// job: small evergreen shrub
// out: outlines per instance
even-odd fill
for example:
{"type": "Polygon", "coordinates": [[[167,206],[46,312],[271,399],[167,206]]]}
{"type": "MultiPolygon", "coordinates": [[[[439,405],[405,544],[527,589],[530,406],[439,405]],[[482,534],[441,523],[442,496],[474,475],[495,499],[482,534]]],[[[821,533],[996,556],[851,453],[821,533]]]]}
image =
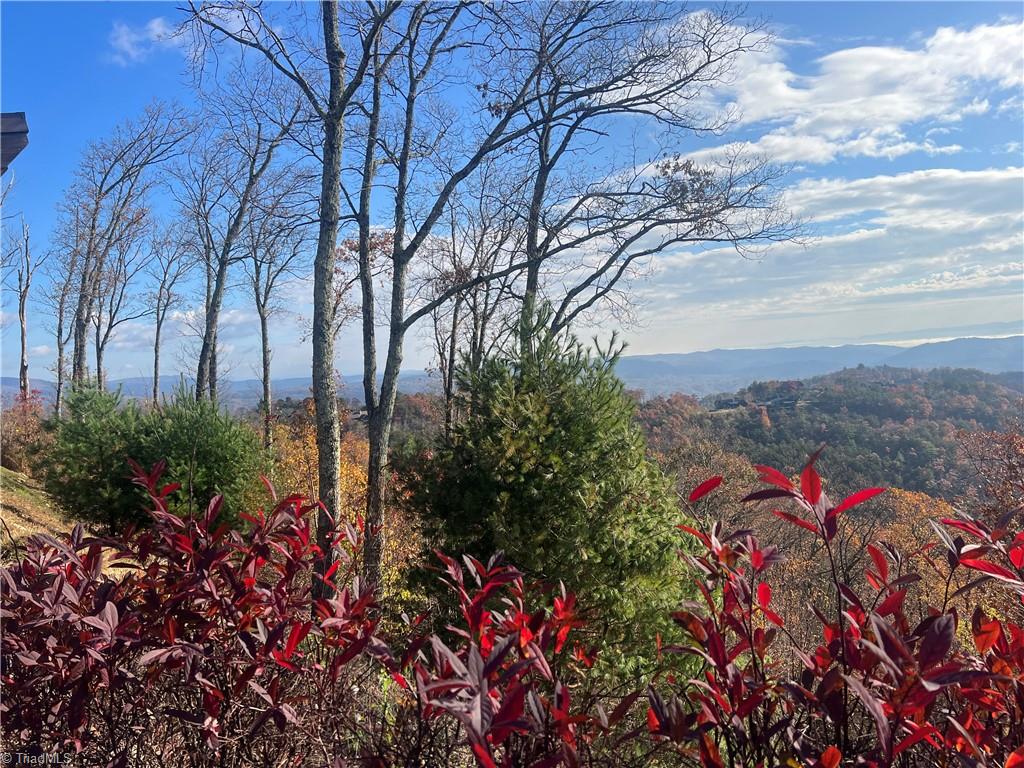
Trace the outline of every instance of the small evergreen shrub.
{"type": "Polygon", "coordinates": [[[54,443],[45,461],[44,484],[51,496],[71,514],[106,525],[112,531],[129,524],[143,522],[144,496],[133,482],[129,460],[147,466],[166,461],[168,479],[181,486],[168,500],[171,511],[181,515],[195,514],[215,494],[223,497],[222,519],[235,523],[240,510],[260,500],[259,474],[266,472],[269,463],[254,429],[219,410],[213,402],[196,400],[182,391],[160,407],[144,412],[132,401],[124,401],[119,393],[86,388],[70,393],[66,402],[66,417],[53,422],[54,443]]]}
{"type": "Polygon", "coordinates": [[[424,540],[444,551],[465,552],[484,561],[492,552],[502,552],[531,578],[557,587],[559,580],[574,591],[586,593],[594,614],[590,626],[595,642],[608,651],[614,648],[636,657],[615,662],[623,671],[652,656],[656,632],[672,629],[666,615],[685,593],[676,551],[682,540],[675,526],[683,520],[667,478],[647,456],[644,438],[632,419],[634,407],[614,373],[617,351],[590,353],[572,337],[540,333],[527,354],[487,359],[478,374],[461,376],[469,414],[427,457],[411,486],[412,503],[424,520],[424,540]]]}
{"type": "Polygon", "coordinates": [[[242,509],[255,507],[263,498],[263,489],[258,480],[259,474],[269,474],[269,459],[255,430],[250,426],[219,409],[215,403],[208,400],[198,400],[184,391],[179,391],[168,402],[144,415],[142,432],[143,442],[136,453],[127,455],[146,467],[161,461],[166,461],[168,479],[181,485],[181,489],[171,498],[171,509],[182,515],[201,512],[210,498],[219,495],[223,497],[222,518],[234,522],[242,509]]]}
{"type": "Polygon", "coordinates": [[[127,459],[138,454],[142,443],[142,414],[134,402],[124,402],[119,392],[107,392],[92,388],[80,388],[69,393],[65,401],[65,415],[51,424],[54,440],[51,449],[45,458],[43,479],[45,489],[60,506],[77,517],[107,526],[112,531],[127,524],[140,522],[145,497],[132,481],[127,459]]]}

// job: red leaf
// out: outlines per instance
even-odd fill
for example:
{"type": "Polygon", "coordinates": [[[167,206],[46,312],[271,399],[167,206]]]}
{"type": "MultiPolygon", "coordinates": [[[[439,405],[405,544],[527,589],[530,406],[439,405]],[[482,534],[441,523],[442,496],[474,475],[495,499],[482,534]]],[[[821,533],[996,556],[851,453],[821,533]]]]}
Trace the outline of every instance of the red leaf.
{"type": "Polygon", "coordinates": [[[275,489],[271,481],[266,476],[261,474],[260,479],[268,492],[270,497],[272,501],[277,502],[277,494],[275,489]]]}
{"type": "Polygon", "coordinates": [[[966,567],[981,571],[998,579],[1015,583],[1019,580],[1013,573],[999,565],[983,560],[969,558],[960,560],[960,564],[966,567]]]}
{"type": "Polygon", "coordinates": [[[1009,549],[1008,554],[1011,561],[1016,568],[1020,569],[1024,568],[1024,541],[1023,543],[1016,544],[1011,548],[1009,549]]]}
{"type": "Polygon", "coordinates": [[[1024,747],[1020,747],[1008,756],[1004,768],[1024,768],[1024,747]]]}
{"type": "Polygon", "coordinates": [[[820,478],[814,468],[812,459],[805,467],[801,474],[801,490],[806,499],[812,504],[816,504],[820,500],[822,490],[820,478]]]}
{"type": "Polygon", "coordinates": [[[294,653],[297,647],[309,632],[313,622],[306,622],[293,625],[288,639],[284,653],[285,658],[290,659],[294,653]]]}
{"type": "Polygon", "coordinates": [[[787,490],[792,490],[794,486],[788,478],[782,473],[776,469],[765,465],[754,465],[754,468],[758,471],[760,475],[759,479],[763,482],[765,482],[787,490]]]}
{"type": "Polygon", "coordinates": [[[773,513],[777,516],[806,529],[818,535],[819,531],[816,525],[795,515],[779,510],[774,510],[773,513]]]}
{"type": "Polygon", "coordinates": [[[918,726],[908,721],[908,727],[913,727],[913,731],[894,748],[894,756],[899,754],[920,741],[927,739],[933,746],[937,747],[940,745],[931,737],[941,735],[937,728],[930,724],[923,726],[918,726]]]}
{"type": "Polygon", "coordinates": [[[984,531],[976,525],[970,522],[947,518],[945,518],[940,521],[946,525],[962,530],[978,538],[986,538],[984,531]]]}
{"type": "Polygon", "coordinates": [[[763,552],[759,549],[755,549],[750,552],[751,564],[757,573],[763,569],[765,560],[763,552]]]}
{"type": "Polygon", "coordinates": [[[766,582],[761,582],[757,588],[757,599],[758,603],[761,608],[767,608],[770,603],[772,595],[772,591],[770,585],[766,582]]]}
{"type": "Polygon", "coordinates": [[[697,486],[689,496],[689,502],[695,502],[715,489],[722,483],[723,479],[722,475],[716,475],[706,480],[697,486]]]}
{"type": "Polygon", "coordinates": [[[822,754],[819,763],[822,768],[837,768],[840,764],[842,757],[841,751],[834,746],[829,746],[822,754]]]}
{"type": "Polygon", "coordinates": [[[878,572],[878,575],[882,578],[883,582],[888,582],[888,563],[883,553],[874,546],[869,543],[866,548],[874,563],[878,572]]]}
{"type": "Polygon", "coordinates": [[[660,723],[656,714],[653,709],[649,707],[647,713],[647,720],[648,730],[652,733],[657,733],[660,729],[660,723]]]}
{"type": "Polygon", "coordinates": [[[903,589],[893,593],[886,598],[878,607],[876,611],[879,615],[884,616],[900,611],[906,595],[907,590],[903,589]]]}
{"type": "Polygon", "coordinates": [[[286,658],[282,652],[274,649],[272,656],[279,665],[291,671],[295,672],[299,671],[297,667],[289,661],[286,658]]]}
{"type": "Polygon", "coordinates": [[[833,509],[830,514],[834,516],[839,514],[872,498],[886,491],[886,488],[868,488],[859,491],[849,496],[833,509]]]}
{"type": "Polygon", "coordinates": [[[972,617],[972,634],[977,649],[980,654],[985,654],[999,642],[1002,636],[1002,625],[998,619],[987,620],[987,616],[979,606],[972,617]]]}

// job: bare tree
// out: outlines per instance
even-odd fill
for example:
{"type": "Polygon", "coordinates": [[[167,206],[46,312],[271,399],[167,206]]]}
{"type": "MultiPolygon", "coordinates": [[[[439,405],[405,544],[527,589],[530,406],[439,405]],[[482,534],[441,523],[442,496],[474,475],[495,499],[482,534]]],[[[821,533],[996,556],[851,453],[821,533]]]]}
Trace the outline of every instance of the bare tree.
{"type": "Polygon", "coordinates": [[[300,275],[308,263],[305,258],[309,242],[307,230],[309,219],[298,194],[301,180],[291,172],[268,179],[256,196],[253,215],[248,218],[245,236],[245,268],[248,282],[260,321],[261,351],[262,414],[264,447],[271,448],[273,440],[273,405],[271,383],[271,367],[272,353],[269,334],[269,321],[281,308],[278,292],[283,282],[300,275]]]}
{"type": "MultiPolygon", "coordinates": [[[[656,129],[662,144],[678,141],[682,136],[716,134],[728,126],[732,115],[708,107],[710,90],[729,79],[737,57],[763,46],[767,39],[760,26],[744,23],[740,6],[694,12],[682,7],[655,3],[555,4],[548,6],[516,6],[513,41],[543,64],[537,83],[536,116],[525,169],[532,185],[524,206],[526,272],[522,306],[524,335],[531,326],[545,268],[559,277],[550,300],[556,306],[551,323],[557,330],[600,302],[615,299],[616,286],[643,260],[681,242],[718,239],[753,242],[786,235],[785,217],[777,217],[778,203],[770,194],[771,171],[726,165],[716,175],[688,164],[638,160],[634,152],[622,152],[606,140],[617,128],[656,129]],[[711,221],[754,204],[765,207],[764,222],[743,214],[715,229],[711,221]],[[572,43],[563,44],[565,30],[572,30],[572,43]],[[758,200],[750,188],[762,192],[758,200]]],[[[507,85],[495,78],[491,88],[507,99],[507,85]]]]}
{"type": "Polygon", "coordinates": [[[67,379],[67,347],[71,340],[74,328],[73,315],[77,303],[75,290],[79,283],[78,268],[78,251],[74,248],[58,248],[51,253],[46,271],[48,279],[48,286],[43,295],[44,305],[50,310],[47,314],[53,318],[53,325],[51,329],[54,335],[56,351],[53,371],[56,377],[56,386],[54,406],[56,418],[62,417],[64,391],[67,379]]]}
{"type": "Polygon", "coordinates": [[[259,80],[244,81],[239,76],[211,104],[202,120],[211,130],[197,135],[191,151],[174,170],[179,201],[201,247],[207,275],[207,293],[204,324],[196,374],[196,398],[216,397],[215,351],[219,317],[228,283],[230,266],[245,258],[240,242],[259,182],[271,167],[274,157],[298,116],[298,108],[294,105],[282,114],[270,114],[265,108],[265,92],[259,80]]]}
{"type": "MultiPolygon", "coordinates": [[[[730,116],[700,108],[708,89],[728,78],[734,58],[764,43],[759,27],[740,24],[738,9],[690,14],[659,4],[554,4],[542,6],[523,5],[512,8],[506,48],[494,60],[511,68],[524,54],[544,63],[536,82],[538,97],[531,106],[533,122],[517,166],[526,194],[486,193],[490,178],[473,195],[503,210],[518,198],[525,259],[520,274],[503,277],[502,302],[517,302],[520,309],[520,345],[528,344],[538,297],[550,304],[549,323],[555,332],[582,319],[608,318],[621,322],[629,319],[631,279],[642,275],[654,257],[672,247],[715,242],[732,244],[742,255],[769,243],[792,238],[798,229],[781,205],[778,183],[783,171],[758,158],[746,158],[728,150],[702,167],[674,153],[644,161],[620,138],[613,147],[606,139],[626,120],[656,125],[664,143],[685,134],[717,133],[728,124],[730,116]],[[567,27],[576,37],[570,46],[561,43],[567,27]]],[[[458,314],[463,298],[457,286],[449,285],[450,304],[431,314],[458,314]]],[[[511,99],[507,78],[497,78],[486,89],[511,99]]],[[[447,352],[441,360],[454,361],[453,333],[446,333],[447,352]]],[[[472,241],[452,247],[454,252],[472,250],[472,241]]]]}
{"type": "Polygon", "coordinates": [[[379,579],[380,537],[390,431],[406,334],[418,320],[481,284],[525,272],[522,327],[529,328],[542,265],[552,251],[542,241],[542,215],[551,209],[556,167],[577,148],[608,162],[614,147],[604,144],[597,153],[592,143],[610,134],[609,120],[635,118],[695,133],[716,130],[724,123],[691,107],[705,90],[726,77],[734,58],[760,41],[759,33],[734,25],[734,13],[689,14],[675,5],[596,2],[498,5],[418,4],[409,8],[394,29],[400,51],[387,69],[372,72],[359,203],[353,212],[364,240],[370,235],[371,205],[382,197],[377,151],[391,170],[386,186],[394,236],[387,327],[387,355],[378,389],[375,318],[377,300],[365,268],[362,283],[365,397],[368,411],[370,452],[366,518],[368,527],[365,570],[371,581],[379,579]],[[490,272],[451,273],[447,287],[426,301],[412,303],[407,294],[416,256],[432,241],[457,190],[491,157],[518,157],[524,177],[533,180],[525,201],[525,255],[490,272]],[[440,90],[462,83],[476,95],[475,112],[461,103],[451,110],[436,105],[440,90]],[[388,114],[395,131],[381,130],[380,114],[388,114]],[[479,115],[475,121],[462,120],[463,113],[479,115]]]}
{"type": "MultiPolygon", "coordinates": [[[[655,128],[667,136],[717,132],[729,118],[703,109],[708,90],[727,79],[736,58],[765,40],[760,30],[739,24],[739,10],[691,12],[675,4],[586,2],[479,4],[461,2],[369,5],[351,9],[358,59],[346,68],[336,3],[320,5],[325,34],[323,51],[303,40],[294,26],[275,24],[246,2],[193,8],[193,15],[210,30],[261,54],[306,96],[323,126],[323,147],[314,147],[322,164],[321,231],[314,274],[314,390],[316,394],[322,490],[328,510],[336,510],[337,431],[330,319],[341,184],[358,245],[362,322],[364,395],[368,414],[369,455],[364,574],[379,583],[390,433],[407,334],[419,320],[451,309],[457,330],[475,288],[493,283],[521,301],[521,317],[530,320],[541,288],[544,263],[562,259],[553,272],[568,276],[573,259],[590,270],[565,293],[586,283],[555,316],[565,324],[614,295],[615,286],[647,255],[707,233],[698,212],[718,210],[691,197],[689,166],[668,166],[668,176],[622,172],[628,161],[618,150],[622,124],[655,128]],[[492,161],[527,183],[514,201],[525,247],[466,269],[470,245],[455,245],[452,269],[423,269],[438,253],[437,244],[465,225],[451,222],[454,198],[492,161]],[[383,229],[394,238],[386,269],[372,263],[371,242],[383,229]],[[342,170],[340,155],[344,119],[356,134],[356,160],[342,170]],[[383,325],[385,358],[378,366],[378,325],[383,325]],[[659,223],[644,230],[644,215],[661,212],[659,223]],[[424,277],[433,271],[435,291],[422,290],[424,277]]],[[[744,215],[732,212],[711,240],[737,235],[755,241],[774,228],[739,227],[744,215]]],[[[741,190],[741,179],[723,188],[741,190]]],[[[733,195],[730,212],[744,196],[733,195]]],[[[770,174],[759,188],[767,193],[770,174]]]]}
{"type": "Polygon", "coordinates": [[[154,405],[159,404],[160,384],[160,357],[163,328],[169,312],[180,303],[182,296],[179,287],[195,264],[194,255],[190,249],[189,243],[182,235],[179,228],[172,227],[154,233],[150,245],[150,256],[149,273],[155,287],[150,298],[153,307],[154,327],[153,368],[153,385],[152,396],[154,405]]]}
{"type": "Polygon", "coordinates": [[[188,126],[180,114],[159,103],[149,106],[139,119],[126,122],[118,128],[110,139],[96,142],[89,147],[61,207],[63,222],[58,232],[74,237],[72,241],[63,240],[59,245],[63,250],[73,249],[77,254],[78,281],[73,321],[72,381],[77,385],[85,381],[88,374],[87,358],[88,334],[101,300],[99,293],[108,258],[122,238],[133,236],[133,224],[143,222],[139,214],[154,181],[151,170],[174,155],[188,132],[188,126]]]}
{"type": "MultiPolygon", "coordinates": [[[[322,165],[317,246],[314,263],[313,358],[313,389],[316,408],[319,488],[323,508],[318,523],[318,542],[324,555],[315,568],[322,577],[333,561],[332,534],[340,497],[340,431],[333,363],[334,349],[335,261],[340,215],[341,160],[344,143],[344,117],[362,83],[383,26],[398,7],[397,2],[368,3],[354,33],[356,55],[350,63],[342,40],[338,3],[326,0],[319,5],[322,36],[320,45],[303,38],[300,23],[287,32],[263,16],[263,7],[254,3],[212,3],[198,6],[190,2],[191,19],[202,38],[215,45],[226,39],[262,56],[269,65],[299,91],[322,130],[318,153],[322,165]]],[[[328,595],[328,586],[321,580],[314,580],[314,598],[328,595]]]]}
{"type": "Polygon", "coordinates": [[[672,157],[615,174],[611,180],[593,186],[567,206],[549,210],[543,236],[537,244],[541,267],[550,267],[548,285],[527,283],[525,307],[542,294],[554,307],[549,325],[555,332],[600,309],[612,311],[629,309],[629,298],[624,285],[654,257],[672,248],[718,243],[732,246],[741,256],[758,252],[771,243],[793,239],[800,229],[782,205],[779,182],[786,171],[760,158],[746,158],[733,151],[725,151],[720,158],[701,167],[689,160],[672,157]]]}
{"type": "MultiPolygon", "coordinates": [[[[468,188],[451,200],[448,218],[448,237],[436,237],[424,264],[425,274],[418,277],[426,300],[430,301],[455,287],[472,283],[472,278],[500,271],[500,267],[513,263],[522,252],[524,231],[514,201],[520,198],[525,182],[523,178],[511,178],[494,162],[485,163],[468,188]]],[[[477,371],[485,357],[505,344],[517,329],[518,307],[514,285],[518,275],[512,272],[496,279],[473,284],[430,312],[431,334],[435,349],[445,405],[445,432],[449,432],[456,417],[456,368],[460,361],[471,371],[477,371]]]]}
{"type": "MultiPolygon", "coordinates": [[[[148,235],[148,222],[126,221],[126,233],[118,238],[97,281],[97,303],[92,318],[94,329],[95,361],[95,373],[97,385],[101,390],[106,387],[105,351],[116,329],[125,323],[141,319],[153,311],[138,290],[137,280],[143,272],[146,263],[142,250],[143,241],[148,235]]],[[[140,217],[146,218],[145,212],[140,212],[140,217]]]]}
{"type": "Polygon", "coordinates": [[[28,224],[22,218],[20,236],[10,236],[11,246],[3,253],[4,287],[15,292],[17,297],[20,339],[19,390],[22,399],[26,401],[30,393],[28,370],[27,324],[27,309],[33,278],[36,272],[45,259],[35,255],[31,248],[28,224]]]}

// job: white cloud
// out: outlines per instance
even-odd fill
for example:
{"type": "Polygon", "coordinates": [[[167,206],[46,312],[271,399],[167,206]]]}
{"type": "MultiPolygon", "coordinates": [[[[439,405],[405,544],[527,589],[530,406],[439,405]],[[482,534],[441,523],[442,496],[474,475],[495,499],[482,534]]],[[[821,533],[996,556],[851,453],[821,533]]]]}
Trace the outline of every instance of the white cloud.
{"type": "Polygon", "coordinates": [[[109,42],[112,48],[111,59],[120,66],[127,66],[144,61],[155,52],[164,49],[173,49],[179,46],[179,38],[175,36],[175,29],[162,17],[155,17],[142,26],[136,27],[120,22],[115,22],[109,36],[109,42]]]}
{"type": "MultiPolygon", "coordinates": [[[[907,140],[902,132],[881,132],[864,133],[848,139],[831,139],[825,136],[809,134],[795,134],[788,128],[771,131],[755,141],[731,143],[727,148],[769,157],[778,162],[826,164],[842,156],[862,156],[891,159],[915,152],[923,152],[931,156],[955,154],[964,148],[958,144],[939,145],[930,139],[919,142],[907,140]]],[[[715,147],[691,153],[690,157],[697,161],[711,159],[720,155],[723,147],[715,147]]]]}
{"type": "Polygon", "coordinates": [[[34,346],[29,349],[29,353],[31,357],[44,356],[48,355],[52,352],[52,348],[48,345],[41,345],[37,346],[34,346]]]}
{"type": "Polygon", "coordinates": [[[1004,93],[1024,87],[1024,23],[1005,22],[962,30],[940,27],[918,47],[862,46],[837,50],[816,60],[813,74],[796,73],[786,63],[786,46],[778,43],[741,61],[733,84],[724,89],[725,101],[721,106],[740,113],[740,125],[762,124],[771,127],[768,133],[746,146],[778,160],[827,163],[841,156],[896,157],[913,152],[941,155],[963,150],[959,144],[938,144],[928,137],[921,141],[906,137],[910,127],[943,126],[990,111],[994,99],[997,113],[1019,108],[1019,97],[1004,93]]]}
{"type": "Polygon", "coordinates": [[[657,260],[656,277],[639,287],[643,332],[628,335],[635,353],[777,343],[784,340],[839,338],[918,327],[934,327],[954,316],[960,323],[1022,320],[1021,292],[1024,282],[1021,254],[1024,250],[1024,169],[1012,168],[977,171],[935,169],[859,179],[819,179],[803,181],[791,191],[790,206],[811,218],[820,235],[805,247],[793,243],[776,246],[761,260],[743,260],[726,247],[707,251],[680,250],[657,260]]]}
{"type": "Polygon", "coordinates": [[[996,114],[1000,116],[1006,115],[1019,119],[1024,108],[1024,99],[1019,95],[1015,95],[1001,101],[996,110],[996,114]]]}
{"type": "Polygon", "coordinates": [[[787,193],[787,203],[795,213],[813,218],[815,222],[821,223],[860,213],[874,212],[870,218],[878,223],[944,230],[957,230],[966,227],[974,228],[999,217],[1011,225],[1024,207],[1024,168],[1011,167],[971,171],[938,168],[852,180],[821,178],[802,181],[787,193]]]}

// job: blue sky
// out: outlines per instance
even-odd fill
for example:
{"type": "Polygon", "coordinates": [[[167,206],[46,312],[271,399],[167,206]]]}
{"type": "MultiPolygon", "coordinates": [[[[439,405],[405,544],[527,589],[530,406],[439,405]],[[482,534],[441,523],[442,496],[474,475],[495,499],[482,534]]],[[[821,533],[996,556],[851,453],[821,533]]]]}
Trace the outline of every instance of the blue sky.
{"type": "MultiPolygon", "coordinates": [[[[800,3],[751,4],[749,14],[766,18],[777,37],[770,48],[741,62],[733,84],[714,96],[720,103],[733,105],[741,116],[726,136],[690,141],[677,149],[698,159],[733,141],[794,167],[787,181],[789,206],[808,222],[809,243],[780,245],[754,261],[725,250],[671,252],[654,263],[649,277],[636,285],[637,323],[623,332],[633,354],[679,352],[725,347],[910,340],[968,334],[1020,332],[1024,319],[1022,272],[1024,34],[1019,3],[800,3]]],[[[60,3],[4,2],[0,8],[2,34],[1,108],[28,113],[31,143],[12,168],[17,181],[3,215],[24,213],[38,249],[46,246],[58,203],[84,147],[142,109],[154,95],[189,104],[194,98],[181,49],[160,39],[178,17],[174,3],[60,3]]],[[[225,332],[232,377],[252,377],[259,349],[253,314],[240,291],[231,297],[225,332]]],[[[275,376],[308,375],[309,350],[295,341],[307,299],[304,286],[294,286],[295,317],[284,317],[276,327],[275,376]]],[[[147,324],[127,325],[108,356],[111,377],[142,375],[150,368],[147,324]]],[[[30,327],[33,377],[48,378],[53,346],[43,317],[36,314],[30,327]]],[[[2,364],[4,375],[17,375],[17,337],[5,295],[2,364]]],[[[337,366],[345,373],[359,370],[358,329],[343,330],[337,366]]],[[[183,326],[178,326],[165,350],[168,372],[189,362],[183,326]]],[[[428,363],[427,343],[414,339],[406,359],[410,368],[428,363]]]]}

